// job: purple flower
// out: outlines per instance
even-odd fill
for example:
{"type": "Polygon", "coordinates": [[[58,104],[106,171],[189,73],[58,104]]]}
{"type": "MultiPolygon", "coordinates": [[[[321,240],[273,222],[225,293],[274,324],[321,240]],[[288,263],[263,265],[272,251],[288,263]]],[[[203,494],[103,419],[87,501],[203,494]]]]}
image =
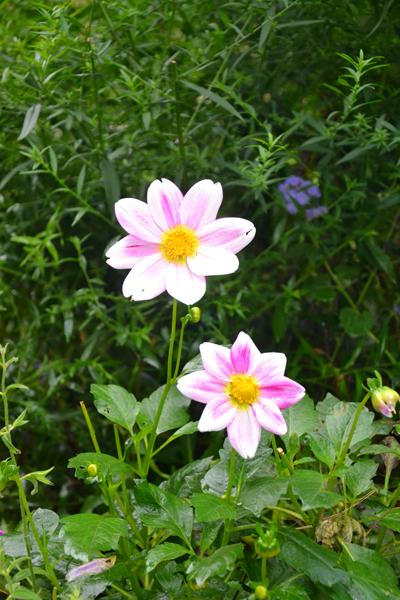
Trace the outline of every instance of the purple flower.
{"type": "Polygon", "coordinates": [[[0,535],[4,535],[6,533],[2,530],[0,530],[0,535]]]}
{"type": "MultiPolygon", "coordinates": [[[[312,198],[321,198],[321,193],[318,186],[307,180],[305,180],[297,176],[293,175],[288,177],[285,181],[278,185],[278,189],[284,196],[287,211],[291,214],[298,214],[298,205],[303,206],[307,206],[312,198]]],[[[311,219],[327,212],[326,207],[322,206],[306,210],[306,215],[307,221],[311,219]]]]}

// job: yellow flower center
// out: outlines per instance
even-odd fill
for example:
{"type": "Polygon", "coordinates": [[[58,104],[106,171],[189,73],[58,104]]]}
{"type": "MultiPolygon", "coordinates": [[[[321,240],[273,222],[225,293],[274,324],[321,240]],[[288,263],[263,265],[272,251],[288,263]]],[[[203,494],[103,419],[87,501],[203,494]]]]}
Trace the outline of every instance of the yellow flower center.
{"type": "Polygon", "coordinates": [[[234,375],[227,387],[227,392],[233,400],[240,405],[245,404],[251,404],[257,400],[259,393],[259,385],[254,377],[245,375],[234,375]]]}
{"type": "Polygon", "coordinates": [[[187,257],[194,257],[199,245],[199,241],[194,230],[189,228],[184,225],[177,225],[164,233],[160,243],[161,249],[166,259],[172,262],[184,262],[187,257]]]}

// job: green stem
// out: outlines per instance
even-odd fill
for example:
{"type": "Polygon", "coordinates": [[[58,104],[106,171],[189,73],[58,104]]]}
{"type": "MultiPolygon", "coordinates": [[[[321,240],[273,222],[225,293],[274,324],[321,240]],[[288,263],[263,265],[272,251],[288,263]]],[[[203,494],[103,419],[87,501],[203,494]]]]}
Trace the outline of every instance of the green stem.
{"type": "Polygon", "coordinates": [[[182,351],[183,337],[184,335],[185,325],[183,321],[181,328],[179,341],[177,358],[176,361],[176,365],[173,377],[172,383],[176,382],[179,371],[180,364],[182,351]]]}
{"type": "MultiPolygon", "coordinates": [[[[125,473],[121,471],[120,477],[121,475],[121,483],[126,511],[129,511],[130,507],[126,483],[125,473]]],[[[122,452],[119,434],[118,428],[118,424],[113,424],[116,445],[118,458],[122,462],[124,462],[124,458],[122,452]]]]}
{"type": "Polygon", "coordinates": [[[392,495],[389,500],[389,505],[390,503],[391,508],[393,508],[396,506],[400,493],[400,483],[392,495]]]}
{"type": "Polygon", "coordinates": [[[127,521],[142,547],[144,547],[144,542],[141,534],[129,510],[126,509],[118,493],[114,491],[114,495],[124,517],[127,521]]]}
{"type": "Polygon", "coordinates": [[[82,411],[84,415],[85,420],[89,430],[93,445],[95,449],[96,453],[101,453],[101,452],[94,429],[91,422],[90,417],[86,408],[85,404],[82,400],[80,403],[82,411]]]}
{"type": "Polygon", "coordinates": [[[265,556],[262,557],[261,568],[261,577],[262,583],[266,578],[266,567],[267,557],[265,556]]]}
{"type": "Polygon", "coordinates": [[[154,445],[157,434],[157,429],[161,416],[165,401],[172,384],[172,363],[173,351],[176,327],[177,305],[177,301],[174,297],[173,301],[172,320],[167,368],[167,382],[160,400],[156,415],[154,421],[152,429],[143,464],[143,469],[142,473],[144,477],[147,477],[154,445]]]}
{"type": "MultiPolygon", "coordinates": [[[[232,446],[229,474],[228,485],[226,493],[226,501],[229,506],[230,503],[232,490],[235,470],[235,466],[236,452],[232,446]]],[[[221,543],[221,547],[228,545],[231,528],[231,519],[225,519],[224,524],[224,531],[223,538],[221,543]]]]}
{"type": "Polygon", "coordinates": [[[380,548],[386,532],[386,526],[382,525],[380,531],[377,541],[375,545],[375,551],[379,551],[380,548]]]}
{"type": "Polygon", "coordinates": [[[55,575],[50,563],[48,556],[47,549],[42,543],[39,536],[34,522],[27,502],[26,498],[19,476],[15,477],[15,481],[18,487],[24,508],[37,544],[44,561],[48,575],[56,588],[58,592],[61,592],[61,588],[55,575]]]}

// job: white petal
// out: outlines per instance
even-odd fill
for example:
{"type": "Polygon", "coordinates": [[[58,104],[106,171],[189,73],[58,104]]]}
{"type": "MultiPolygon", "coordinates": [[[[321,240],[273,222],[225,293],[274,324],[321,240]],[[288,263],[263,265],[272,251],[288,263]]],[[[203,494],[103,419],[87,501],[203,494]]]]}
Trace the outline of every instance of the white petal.
{"type": "Polygon", "coordinates": [[[261,401],[257,402],[252,405],[254,413],[258,422],[259,422],[262,427],[271,432],[278,435],[284,435],[287,431],[287,426],[284,418],[280,410],[274,402],[264,399],[261,401]]]}
{"type": "Polygon", "coordinates": [[[250,374],[255,370],[255,366],[258,364],[260,356],[260,352],[248,334],[240,332],[230,351],[231,361],[237,374],[250,374]]]}
{"type": "Polygon", "coordinates": [[[226,386],[226,383],[219,382],[209,375],[205,370],[194,372],[182,377],[178,380],[177,387],[182,394],[192,399],[206,404],[212,400],[226,398],[225,390],[226,386]]]}
{"type": "Polygon", "coordinates": [[[180,224],[179,210],[183,200],[183,195],[177,186],[167,179],[162,179],[161,182],[158,180],[153,181],[148,190],[147,195],[147,199],[150,215],[158,226],[164,231],[180,224]]]}
{"type": "Polygon", "coordinates": [[[145,242],[158,243],[163,233],[153,220],[150,214],[149,209],[147,204],[139,200],[130,198],[125,198],[118,201],[115,205],[115,211],[117,219],[120,224],[128,233],[145,242]]]}
{"type": "Polygon", "coordinates": [[[271,353],[262,353],[258,363],[252,373],[257,379],[260,386],[268,385],[268,382],[274,379],[282,377],[285,371],[287,360],[285,354],[281,353],[269,352],[271,353]]]}
{"type": "Polygon", "coordinates": [[[127,236],[111,247],[110,247],[106,254],[108,258],[107,263],[114,268],[119,269],[131,269],[139,262],[150,255],[159,254],[159,245],[143,242],[139,244],[136,243],[136,239],[132,236],[127,236]]]}
{"type": "Polygon", "coordinates": [[[235,373],[230,358],[230,350],[222,346],[208,342],[200,344],[200,351],[204,368],[208,374],[215,378],[217,380],[226,384],[230,381],[231,376],[235,373]]]}
{"type": "Polygon", "coordinates": [[[235,272],[239,266],[239,262],[235,254],[221,248],[212,248],[200,247],[195,257],[187,259],[188,265],[191,271],[198,275],[205,275],[205,276],[229,274],[235,272]]]}
{"type": "Polygon", "coordinates": [[[203,412],[198,425],[198,429],[203,432],[208,431],[218,431],[228,426],[235,417],[238,408],[227,397],[220,399],[214,399],[207,404],[203,412]]]}
{"type": "Polygon", "coordinates": [[[180,209],[181,223],[194,230],[211,222],[215,219],[222,202],[222,187],[220,183],[215,184],[210,180],[203,180],[198,182],[189,190],[185,196],[180,209]]]}
{"type": "Polygon", "coordinates": [[[179,263],[171,262],[168,266],[166,277],[166,288],[168,293],[174,298],[187,305],[192,305],[198,302],[203,297],[206,290],[206,284],[205,277],[196,275],[191,272],[186,262],[184,263],[179,263]]]}
{"type": "Polygon", "coordinates": [[[168,265],[164,258],[161,254],[155,254],[142,260],[134,266],[124,281],[122,290],[125,297],[130,297],[134,300],[147,300],[152,299],[165,291],[165,278],[168,265]]]}
{"type": "Polygon", "coordinates": [[[231,424],[227,427],[229,441],[235,450],[245,459],[254,457],[258,447],[261,435],[261,427],[255,417],[251,405],[246,409],[238,409],[235,417],[231,424]]]}
{"type": "Polygon", "coordinates": [[[239,218],[222,218],[217,219],[202,227],[197,232],[201,244],[208,247],[219,247],[230,251],[236,254],[251,242],[255,235],[256,230],[252,222],[239,218]]]}

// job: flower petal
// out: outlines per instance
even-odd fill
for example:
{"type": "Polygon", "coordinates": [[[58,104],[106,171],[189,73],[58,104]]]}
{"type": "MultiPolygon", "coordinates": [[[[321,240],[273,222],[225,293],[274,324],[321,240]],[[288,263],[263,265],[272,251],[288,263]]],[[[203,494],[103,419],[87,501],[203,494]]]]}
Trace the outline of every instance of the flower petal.
{"type": "Polygon", "coordinates": [[[202,180],[191,187],[185,196],[180,209],[181,223],[194,230],[209,223],[215,219],[222,202],[222,187],[220,183],[215,184],[210,180],[202,180]]]}
{"type": "Polygon", "coordinates": [[[164,231],[180,224],[179,210],[183,200],[183,195],[177,186],[167,179],[162,179],[161,182],[158,180],[153,181],[148,189],[147,196],[147,201],[151,217],[160,228],[164,231]]]}
{"type": "Polygon", "coordinates": [[[261,427],[255,417],[250,405],[247,409],[241,409],[237,410],[236,416],[227,429],[229,441],[235,450],[245,459],[254,457],[260,440],[261,432],[261,427]]]}
{"type": "Polygon", "coordinates": [[[252,406],[255,416],[258,422],[262,427],[271,432],[278,435],[284,435],[287,431],[287,426],[284,418],[280,410],[274,402],[265,399],[261,402],[255,402],[252,406]]]}
{"type": "Polygon", "coordinates": [[[156,225],[151,216],[147,204],[139,200],[130,198],[125,198],[118,201],[115,205],[115,211],[117,219],[120,224],[128,233],[145,242],[158,243],[163,233],[161,229],[156,225]]]}
{"type": "Polygon", "coordinates": [[[214,248],[200,247],[195,257],[187,259],[188,265],[192,272],[198,275],[221,275],[233,273],[238,269],[239,262],[235,254],[224,249],[216,247],[214,248]]]}
{"type": "Polygon", "coordinates": [[[226,398],[225,389],[227,384],[214,380],[204,369],[184,376],[178,380],[177,387],[182,394],[192,399],[206,404],[215,399],[222,399],[222,397],[226,398]]]}
{"type": "Polygon", "coordinates": [[[199,276],[191,272],[186,262],[184,263],[179,263],[171,262],[168,266],[166,277],[166,288],[169,294],[174,298],[185,304],[190,305],[194,304],[203,297],[206,290],[206,282],[204,276],[199,276]]]}
{"type": "Polygon", "coordinates": [[[251,374],[257,379],[260,386],[267,386],[269,381],[283,376],[285,371],[287,360],[285,354],[281,353],[269,352],[271,353],[262,353],[260,356],[259,361],[255,369],[251,374]]]}
{"type": "Polygon", "coordinates": [[[218,431],[228,426],[234,419],[238,409],[227,397],[224,398],[211,400],[206,406],[203,412],[198,425],[199,431],[218,431]]]}
{"type": "Polygon", "coordinates": [[[207,373],[219,381],[227,384],[234,372],[230,357],[230,350],[222,346],[208,342],[200,344],[200,349],[203,365],[207,373]]]}
{"type": "Polygon", "coordinates": [[[245,332],[240,332],[230,351],[230,355],[233,366],[237,374],[247,374],[253,372],[258,364],[261,354],[250,337],[245,332]]]}
{"type": "Polygon", "coordinates": [[[301,400],[305,394],[305,389],[298,383],[286,377],[280,377],[264,386],[260,387],[259,400],[264,403],[264,401],[272,402],[281,409],[284,409],[289,407],[301,400]]]}
{"type": "Polygon", "coordinates": [[[143,259],[135,265],[127,276],[123,284],[122,291],[125,297],[130,297],[134,300],[147,300],[152,299],[165,291],[165,280],[168,264],[160,253],[149,256],[143,259]]]}
{"type": "Polygon", "coordinates": [[[255,235],[256,230],[253,224],[247,220],[239,218],[220,218],[202,227],[197,232],[198,237],[202,245],[209,247],[219,247],[232,252],[235,254],[245,247],[251,242],[255,235]]]}
{"type": "Polygon", "coordinates": [[[135,237],[128,235],[109,248],[106,254],[108,260],[105,262],[114,268],[120,269],[133,268],[141,259],[159,252],[159,245],[146,243],[137,243],[137,239],[135,237]]]}

